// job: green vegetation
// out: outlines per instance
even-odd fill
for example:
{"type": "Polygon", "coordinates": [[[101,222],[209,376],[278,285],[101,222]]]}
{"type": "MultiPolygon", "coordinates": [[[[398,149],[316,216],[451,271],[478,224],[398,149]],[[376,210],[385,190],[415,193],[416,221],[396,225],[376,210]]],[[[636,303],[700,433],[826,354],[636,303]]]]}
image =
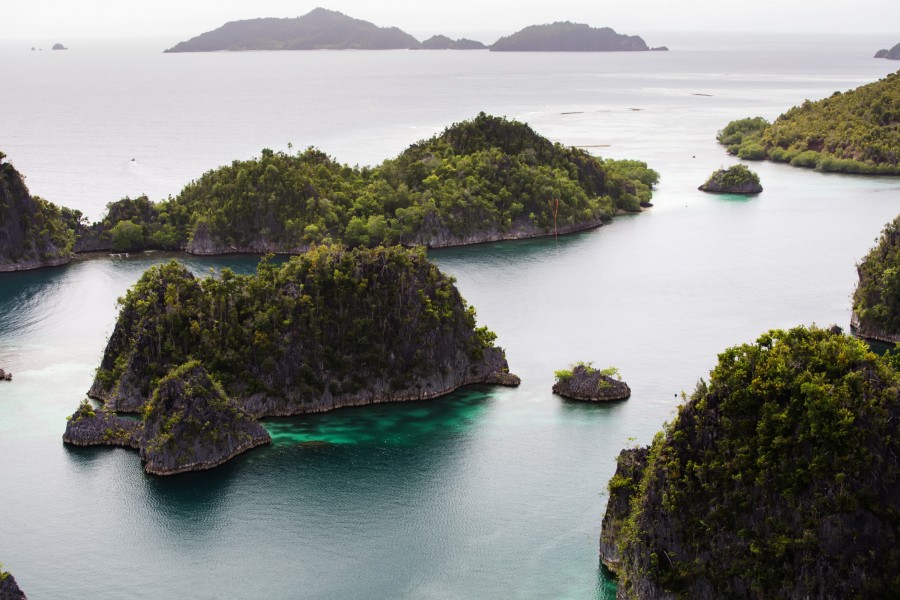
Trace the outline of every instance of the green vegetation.
{"type": "Polygon", "coordinates": [[[462,380],[506,368],[502,352],[491,345],[496,335],[484,328],[475,328],[475,310],[467,306],[450,279],[426,259],[424,250],[397,247],[349,250],[340,246],[320,246],[278,267],[267,261],[261,262],[255,275],[239,276],[226,269],[217,277],[197,278],[175,261],[149,269],[123,299],[118,320],[90,394],[106,401],[113,410],[140,410],[158,383],[173,367],[198,359],[231,397],[258,414],[291,414],[316,409],[340,396],[429,389],[435,374],[452,381],[457,371],[462,380]]]}
{"type": "Polygon", "coordinates": [[[779,162],[787,162],[791,165],[827,171],[867,174],[900,175],[900,74],[894,73],[878,81],[844,93],[836,92],[830,97],[814,102],[807,100],[801,105],[790,109],[770,124],[760,117],[732,121],[717,136],[718,141],[727,146],[728,152],[744,159],[759,160],[767,158],[779,162]]]}
{"type": "Polygon", "coordinates": [[[900,336],[900,215],[884,228],[876,246],[870,251],[858,266],[859,282],[853,296],[853,311],[857,319],[861,335],[874,334],[876,338],[895,336],[900,336]]]}
{"type": "MultiPolygon", "coordinates": [[[[399,244],[435,247],[568,232],[599,225],[619,211],[637,211],[650,200],[658,174],[641,161],[599,159],[582,150],[552,143],[524,124],[480,113],[475,119],[457,124],[373,168],[348,167],[312,147],[295,155],[264,149],[259,159],[239,161],[208,172],[186,186],[177,197],[154,203],[144,196],[108,203],[105,218],[88,226],[79,212],[60,208],[39,199],[30,202],[34,212],[10,220],[12,225],[24,224],[24,231],[0,241],[0,256],[21,257],[36,251],[43,256],[67,255],[72,251],[134,251],[146,249],[183,249],[195,254],[217,254],[233,252],[298,254],[318,244],[340,242],[350,247],[399,244]]],[[[10,212],[8,194],[0,198],[0,228],[10,212]]],[[[16,172],[20,195],[28,193],[16,172]]],[[[7,163],[0,168],[16,173],[7,163]]]]}
{"type": "Polygon", "coordinates": [[[636,211],[651,198],[651,188],[658,180],[658,174],[641,161],[600,160],[581,150],[552,143],[524,124],[482,114],[472,120],[452,125],[439,135],[420,142],[375,168],[351,168],[312,148],[294,155],[264,150],[260,159],[238,161],[207,173],[189,185],[174,199],[155,205],[160,216],[128,217],[144,226],[147,245],[161,247],[181,242],[192,252],[265,251],[296,253],[316,244],[339,241],[351,247],[390,244],[439,246],[553,232],[554,225],[562,230],[598,224],[619,210],[636,211]]]}
{"type": "Polygon", "coordinates": [[[369,22],[349,17],[339,12],[318,8],[303,16],[294,18],[261,18],[229,22],[218,28],[178,44],[164,52],[196,52],[230,50],[303,50],[326,49],[406,49],[417,48],[421,45],[415,38],[395,27],[381,28],[369,22]]]}
{"type": "Polygon", "coordinates": [[[606,519],[616,526],[616,557],[607,555],[620,577],[620,591],[628,598],[643,594],[656,597],[666,590],[680,598],[897,597],[900,592],[900,440],[895,427],[900,414],[900,375],[859,340],[827,330],[800,327],[786,331],[772,330],[753,343],[733,347],[722,353],[708,383],[701,381],[674,421],[655,437],[646,459],[626,450],[621,460],[632,466],[641,462],[637,476],[623,471],[610,487],[612,502],[606,519]]]}
{"type": "Polygon", "coordinates": [[[601,28],[594,28],[584,24],[568,22],[556,22],[551,24],[535,25],[527,27],[511,35],[500,38],[490,47],[490,51],[645,51],[650,49],[643,40],[638,36],[622,35],[607,27],[601,28]]]}
{"type": "Polygon", "coordinates": [[[56,264],[67,261],[73,249],[75,241],[75,228],[81,219],[81,213],[60,207],[41,198],[31,196],[22,177],[9,162],[4,162],[6,155],[0,152],[0,270],[7,270],[23,263],[42,264],[56,264]]]}
{"type": "Polygon", "coordinates": [[[738,164],[725,169],[720,169],[711,174],[707,181],[698,188],[702,191],[749,194],[758,193],[762,191],[762,187],[758,175],[742,164],[738,164]]]}

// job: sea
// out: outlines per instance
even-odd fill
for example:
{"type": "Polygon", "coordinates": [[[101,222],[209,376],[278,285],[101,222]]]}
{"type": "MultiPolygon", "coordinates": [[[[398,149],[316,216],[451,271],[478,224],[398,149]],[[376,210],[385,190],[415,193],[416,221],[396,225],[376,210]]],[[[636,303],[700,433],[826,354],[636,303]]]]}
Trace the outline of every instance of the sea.
{"type": "Polygon", "coordinates": [[[729,346],[751,342],[768,329],[810,325],[848,327],[857,264],[900,210],[900,178],[825,174],[773,163],[753,163],[765,192],[751,197],[705,194],[697,190],[713,170],[739,162],[715,142],[715,133],[732,119],[761,115],[771,120],[792,106],[876,81],[900,66],[871,55],[897,41],[871,36],[677,33],[644,36],[670,52],[594,53],[492,53],[484,51],[341,51],[162,54],[172,40],[63,40],[68,51],[31,50],[31,43],[0,42],[0,149],[24,176],[32,193],[99,219],[109,202],[144,194],[162,200],[212,168],[259,155],[264,147],[293,153],[313,145],[347,164],[374,165],[480,111],[524,121],[549,139],[605,157],[643,160],[662,175],[650,209],[582,234],[433,251],[428,256],[449,274],[506,351],[511,371],[523,378],[518,389],[473,386],[432,401],[347,409],[319,415],[265,420],[274,442],[210,471],[163,478],[144,475],[137,453],[123,449],[66,447],[61,439],[67,419],[88,390],[117,315],[116,300],[153,264],[176,258],[200,275],[225,266],[252,273],[258,256],[198,258],[164,253],[82,259],[64,267],[0,275],[0,367],[14,373],[12,382],[0,382],[0,560],[32,599],[283,598],[348,599],[613,599],[616,585],[599,567],[598,542],[608,483],[620,449],[648,443],[729,346]],[[555,372],[577,361],[617,367],[633,391],[630,400],[598,406],[567,401],[551,393],[555,372]]]}

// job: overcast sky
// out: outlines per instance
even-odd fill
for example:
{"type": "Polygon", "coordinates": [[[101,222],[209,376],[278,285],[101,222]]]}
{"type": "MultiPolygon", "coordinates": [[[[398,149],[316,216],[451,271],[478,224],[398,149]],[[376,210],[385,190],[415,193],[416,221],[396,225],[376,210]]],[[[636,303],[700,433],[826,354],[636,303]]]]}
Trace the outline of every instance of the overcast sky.
{"type": "Polygon", "coordinates": [[[397,26],[418,37],[439,33],[478,36],[490,44],[492,33],[511,33],[528,25],[564,20],[611,27],[622,33],[634,35],[660,31],[720,31],[833,32],[891,34],[900,43],[900,0],[751,0],[747,2],[728,2],[721,0],[549,0],[534,2],[518,0],[298,0],[5,0],[0,15],[0,40],[66,40],[99,37],[171,37],[176,42],[216,28],[228,21],[260,17],[295,17],[321,6],[384,26],[397,26]]]}

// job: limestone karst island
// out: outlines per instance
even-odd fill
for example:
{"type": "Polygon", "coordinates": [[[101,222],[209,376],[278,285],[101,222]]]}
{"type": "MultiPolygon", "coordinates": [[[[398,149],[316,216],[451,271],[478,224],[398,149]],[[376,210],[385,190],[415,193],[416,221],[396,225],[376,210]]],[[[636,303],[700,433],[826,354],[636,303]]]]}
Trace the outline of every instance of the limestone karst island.
{"type": "Polygon", "coordinates": [[[580,149],[551,142],[526,124],[482,113],[472,120],[455,124],[373,168],[343,165],[314,147],[293,155],[264,149],[260,158],[240,161],[209,171],[187,185],[176,197],[156,203],[143,196],[108,203],[106,216],[89,225],[80,213],[30,195],[21,175],[0,154],[0,208],[0,233],[0,270],[19,270],[63,264],[79,253],[102,251],[181,250],[191,254],[268,253],[299,254],[319,244],[335,241],[352,247],[396,244],[434,248],[571,233],[601,226],[620,212],[639,212],[648,205],[659,176],[642,161],[602,159],[580,149]]]}
{"type": "Polygon", "coordinates": [[[64,441],[78,445],[117,445],[138,448],[148,473],[167,474],[212,467],[243,451],[268,441],[268,435],[254,418],[322,412],[344,407],[435,398],[474,383],[516,386],[519,378],[510,373],[503,349],[493,345],[496,336],[485,327],[475,326],[475,311],[465,303],[450,278],[440,272],[421,249],[404,249],[399,246],[349,249],[339,246],[320,246],[279,266],[263,261],[254,275],[236,275],[226,269],[218,277],[197,278],[175,261],[149,269],[122,300],[119,316],[88,395],[104,403],[100,410],[84,403],[68,421],[64,441]],[[143,422],[123,421],[116,412],[141,413],[143,422]]]}

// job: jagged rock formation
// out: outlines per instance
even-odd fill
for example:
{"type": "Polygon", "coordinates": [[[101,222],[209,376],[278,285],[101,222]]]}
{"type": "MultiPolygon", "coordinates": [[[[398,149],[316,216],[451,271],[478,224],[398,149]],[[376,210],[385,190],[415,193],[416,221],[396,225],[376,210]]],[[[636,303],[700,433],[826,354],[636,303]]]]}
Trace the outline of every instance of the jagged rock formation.
{"type": "Polygon", "coordinates": [[[468,308],[451,281],[426,259],[423,251],[397,247],[348,250],[342,247],[319,247],[277,268],[264,261],[255,276],[237,276],[225,271],[220,279],[198,280],[176,262],[151,268],[124,298],[119,316],[89,395],[105,402],[112,411],[141,411],[151,395],[153,381],[189,359],[198,359],[223,386],[226,394],[242,408],[255,416],[292,415],[374,403],[434,398],[471,383],[517,384],[519,379],[509,375],[503,350],[493,346],[494,334],[475,325],[474,309],[468,308]]]}
{"type": "Polygon", "coordinates": [[[0,564],[0,600],[27,600],[25,593],[20,589],[11,573],[2,570],[2,564],[0,564]]]}
{"type": "Polygon", "coordinates": [[[140,421],[116,415],[104,409],[94,409],[89,402],[84,400],[73,415],[69,417],[63,439],[65,443],[80,446],[105,445],[128,447],[136,449],[140,448],[140,440],[142,425],[140,421]]]}
{"type": "Polygon", "coordinates": [[[714,172],[705,183],[699,186],[698,190],[714,193],[723,193],[749,195],[757,194],[763,191],[758,175],[743,165],[735,165],[726,169],[720,169],[714,172]]]}
{"type": "Polygon", "coordinates": [[[433,49],[438,50],[442,49],[465,50],[470,50],[487,49],[486,45],[478,41],[462,38],[455,40],[443,35],[435,35],[421,43],[421,49],[433,49]]]}
{"type": "Polygon", "coordinates": [[[556,22],[551,24],[535,25],[527,27],[509,36],[502,37],[489,47],[491,51],[646,51],[650,49],[641,37],[622,35],[607,27],[595,28],[585,24],[566,22],[556,22]]]}
{"type": "Polygon", "coordinates": [[[619,568],[620,560],[618,542],[622,535],[625,518],[629,513],[632,499],[638,491],[641,477],[647,464],[649,449],[645,447],[622,450],[617,460],[617,470],[608,485],[609,492],[606,511],[602,523],[600,546],[600,560],[609,570],[614,572],[619,568]]]}
{"type": "Polygon", "coordinates": [[[574,400],[599,402],[629,399],[631,391],[629,387],[625,382],[610,376],[616,369],[605,370],[595,369],[588,364],[582,363],[574,366],[571,370],[557,371],[557,380],[552,389],[553,393],[574,400]]]}
{"type": "Polygon", "coordinates": [[[2,369],[0,369],[0,381],[11,381],[12,379],[12,374],[11,372],[7,372],[2,369]]]}
{"type": "Polygon", "coordinates": [[[753,343],[734,347],[722,353],[707,385],[702,379],[674,422],[657,435],[649,449],[624,451],[612,481],[601,541],[601,560],[619,575],[618,598],[754,599],[759,598],[895,598],[900,587],[900,552],[900,439],[895,432],[900,413],[900,374],[860,340],[826,330],[799,327],[788,331],[772,330],[753,343]]]}
{"type": "Polygon", "coordinates": [[[10,163],[4,161],[6,155],[0,151],[0,272],[24,270],[69,263],[74,240],[74,230],[70,222],[81,216],[37,197],[31,197],[22,177],[10,163]]]}
{"type": "Polygon", "coordinates": [[[306,15],[295,18],[263,18],[229,22],[217,29],[200,35],[166,50],[167,53],[220,51],[225,50],[307,50],[333,49],[370,49],[374,50],[419,48],[420,44],[415,38],[395,27],[383,28],[366,21],[352,18],[341,13],[317,7],[306,15]]]}
{"type": "Polygon", "coordinates": [[[272,442],[268,432],[253,417],[230,401],[197,360],[174,369],[158,383],[140,421],[112,414],[105,409],[94,410],[86,400],[69,419],[63,439],[67,443],[80,446],[101,445],[123,446],[138,449],[146,472],[158,475],[167,475],[212,468],[251,448],[272,442]]]}
{"type": "Polygon", "coordinates": [[[228,399],[219,385],[211,380],[205,369],[195,360],[175,369],[158,384],[146,409],[140,445],[140,453],[148,473],[163,475],[212,468],[253,447],[272,442],[268,432],[251,416],[228,399]]]}
{"type": "Polygon", "coordinates": [[[882,49],[877,52],[874,57],[877,58],[883,58],[891,60],[900,60],[900,42],[890,49],[882,49]]]}
{"type": "Polygon", "coordinates": [[[853,296],[853,310],[851,320],[851,330],[861,337],[891,343],[900,342],[900,277],[896,276],[900,268],[900,215],[884,228],[876,246],[869,252],[857,266],[859,281],[853,296]]]}

